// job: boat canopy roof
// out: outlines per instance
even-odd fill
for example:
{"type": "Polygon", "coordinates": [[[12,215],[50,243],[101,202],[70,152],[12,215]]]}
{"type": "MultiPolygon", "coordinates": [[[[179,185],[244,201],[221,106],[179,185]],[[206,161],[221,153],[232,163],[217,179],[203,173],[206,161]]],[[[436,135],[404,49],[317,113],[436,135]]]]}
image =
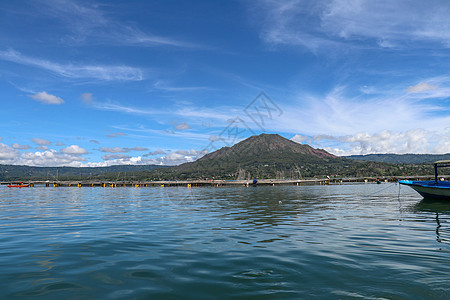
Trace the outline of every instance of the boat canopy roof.
{"type": "Polygon", "coordinates": [[[438,166],[442,166],[442,167],[446,166],[450,166],[450,160],[439,160],[441,161],[436,161],[434,164],[438,166]]]}

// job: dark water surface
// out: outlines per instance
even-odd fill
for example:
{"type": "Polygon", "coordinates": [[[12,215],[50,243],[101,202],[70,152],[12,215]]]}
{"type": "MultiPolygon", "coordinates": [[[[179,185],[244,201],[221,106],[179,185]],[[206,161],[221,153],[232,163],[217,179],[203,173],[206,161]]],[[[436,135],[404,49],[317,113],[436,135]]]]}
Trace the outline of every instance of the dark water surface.
{"type": "Polygon", "coordinates": [[[53,299],[200,299],[223,298],[248,299],[300,298],[361,299],[450,299],[450,202],[425,201],[411,189],[393,184],[361,184],[353,185],[262,187],[182,188],[61,188],[39,187],[19,189],[0,188],[0,298],[53,299]]]}

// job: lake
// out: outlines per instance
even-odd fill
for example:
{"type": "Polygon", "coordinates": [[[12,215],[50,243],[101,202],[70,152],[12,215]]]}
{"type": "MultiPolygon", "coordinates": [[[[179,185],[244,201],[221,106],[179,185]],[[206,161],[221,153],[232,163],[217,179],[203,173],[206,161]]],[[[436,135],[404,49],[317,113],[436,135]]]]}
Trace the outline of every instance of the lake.
{"type": "Polygon", "coordinates": [[[450,203],[424,200],[411,189],[391,183],[365,184],[317,186],[276,186],[200,188],[172,187],[133,188],[39,187],[16,189],[0,186],[0,295],[2,299],[212,299],[303,299],[318,298],[343,299],[450,299],[450,203]]]}

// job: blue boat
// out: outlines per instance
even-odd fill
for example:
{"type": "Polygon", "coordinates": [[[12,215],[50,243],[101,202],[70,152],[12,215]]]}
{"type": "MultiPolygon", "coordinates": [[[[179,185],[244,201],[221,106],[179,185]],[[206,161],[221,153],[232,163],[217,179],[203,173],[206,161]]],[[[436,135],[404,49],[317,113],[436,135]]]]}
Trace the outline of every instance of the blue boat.
{"type": "Polygon", "coordinates": [[[450,167],[450,160],[443,161],[438,161],[434,163],[435,175],[435,180],[429,181],[422,181],[400,180],[398,183],[409,186],[418,192],[422,196],[425,198],[430,198],[450,200],[450,181],[442,181],[438,180],[438,168],[445,167],[450,167]]]}

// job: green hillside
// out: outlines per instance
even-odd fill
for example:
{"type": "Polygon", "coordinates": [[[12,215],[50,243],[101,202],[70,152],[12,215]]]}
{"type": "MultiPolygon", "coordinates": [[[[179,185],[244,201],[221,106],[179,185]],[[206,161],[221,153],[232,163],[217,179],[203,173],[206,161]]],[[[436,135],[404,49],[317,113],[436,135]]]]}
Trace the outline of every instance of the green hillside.
{"type": "Polygon", "coordinates": [[[29,166],[7,165],[0,165],[0,181],[19,180],[128,180],[137,179],[141,172],[153,170],[162,167],[155,165],[120,165],[105,167],[37,167],[29,166]]]}

